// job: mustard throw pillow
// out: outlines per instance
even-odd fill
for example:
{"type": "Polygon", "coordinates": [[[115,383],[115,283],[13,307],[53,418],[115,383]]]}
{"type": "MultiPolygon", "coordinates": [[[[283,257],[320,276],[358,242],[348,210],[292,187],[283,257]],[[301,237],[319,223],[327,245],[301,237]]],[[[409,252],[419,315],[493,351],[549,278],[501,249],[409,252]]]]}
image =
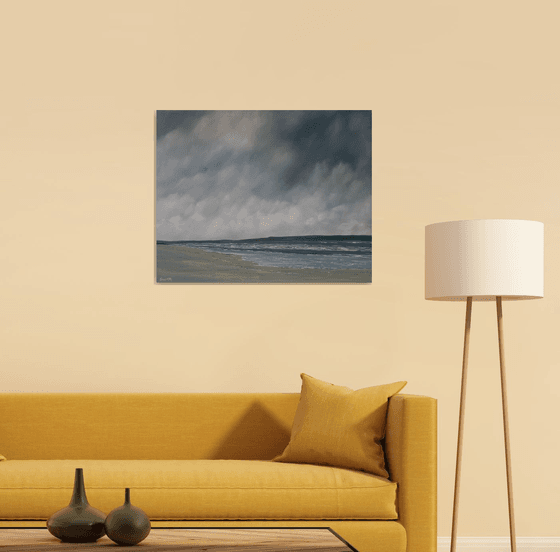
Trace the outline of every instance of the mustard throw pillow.
{"type": "Polygon", "coordinates": [[[2,461],[7,460],[4,456],[0,455],[0,461],[2,461]]]}
{"type": "Polygon", "coordinates": [[[280,462],[318,464],[364,471],[386,478],[389,476],[385,468],[384,454],[380,441],[385,435],[386,416],[389,398],[400,391],[408,382],[399,382],[356,390],[324,382],[302,373],[302,386],[300,399],[294,418],[290,441],[283,453],[272,460],[280,462]]]}

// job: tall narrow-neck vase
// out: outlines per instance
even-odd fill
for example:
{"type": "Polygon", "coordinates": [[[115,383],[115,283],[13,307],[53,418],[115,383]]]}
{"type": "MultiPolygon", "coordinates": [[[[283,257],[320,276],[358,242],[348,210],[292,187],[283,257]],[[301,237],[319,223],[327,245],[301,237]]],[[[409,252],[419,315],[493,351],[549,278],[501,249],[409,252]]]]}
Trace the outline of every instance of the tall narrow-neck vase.
{"type": "Polygon", "coordinates": [[[82,468],[76,468],[75,475],[73,495],[68,506],[54,513],[47,521],[47,528],[52,535],[64,542],[81,543],[95,542],[100,538],[105,535],[105,527],[104,523],[106,518],[105,514],[89,505],[86,495],[82,468]]]}

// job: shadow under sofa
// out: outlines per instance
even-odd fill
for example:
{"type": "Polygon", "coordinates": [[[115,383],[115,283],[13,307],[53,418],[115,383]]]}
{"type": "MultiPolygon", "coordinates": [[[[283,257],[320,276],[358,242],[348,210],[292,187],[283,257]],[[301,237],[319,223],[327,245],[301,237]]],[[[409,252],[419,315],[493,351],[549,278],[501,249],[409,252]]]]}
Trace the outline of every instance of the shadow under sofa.
{"type": "Polygon", "coordinates": [[[145,511],[154,526],[209,527],[330,527],[360,552],[436,552],[437,542],[436,519],[437,463],[437,401],[431,397],[397,394],[389,399],[384,449],[389,479],[359,471],[325,466],[270,461],[287,447],[300,393],[0,393],[0,453],[8,459],[0,462],[0,526],[42,526],[51,514],[68,505],[73,489],[75,468],[83,468],[88,503],[106,513],[123,504],[125,486],[131,489],[131,502],[145,511]]]}

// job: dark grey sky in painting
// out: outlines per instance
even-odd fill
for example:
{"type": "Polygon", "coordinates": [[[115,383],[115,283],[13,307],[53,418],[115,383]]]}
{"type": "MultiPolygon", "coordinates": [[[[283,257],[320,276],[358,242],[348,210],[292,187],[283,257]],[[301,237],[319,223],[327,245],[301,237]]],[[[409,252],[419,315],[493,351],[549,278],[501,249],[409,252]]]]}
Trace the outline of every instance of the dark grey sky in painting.
{"type": "Polygon", "coordinates": [[[156,122],[157,135],[156,154],[156,239],[164,240],[242,239],[275,236],[356,234],[371,235],[371,203],[372,191],[371,158],[372,124],[371,111],[158,111],[156,122]]]}

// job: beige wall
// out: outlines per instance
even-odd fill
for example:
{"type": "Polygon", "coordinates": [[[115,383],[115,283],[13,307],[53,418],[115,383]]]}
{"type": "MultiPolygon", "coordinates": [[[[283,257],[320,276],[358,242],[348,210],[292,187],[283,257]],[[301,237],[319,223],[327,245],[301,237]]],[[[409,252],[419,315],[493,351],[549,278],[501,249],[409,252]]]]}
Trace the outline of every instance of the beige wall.
{"type": "MultiPolygon", "coordinates": [[[[424,226],[434,222],[475,218],[516,218],[542,221],[545,225],[545,299],[503,304],[517,532],[521,536],[557,536],[559,516],[558,435],[560,374],[558,369],[559,303],[560,96],[558,2],[318,2],[72,1],[39,0],[2,3],[0,148],[2,188],[0,206],[1,391],[300,391],[300,372],[356,388],[405,379],[408,393],[431,395],[439,400],[439,536],[450,536],[465,305],[424,301],[424,226]],[[373,285],[333,286],[154,285],[154,113],[155,109],[373,109],[373,285]]],[[[473,304],[459,536],[506,536],[508,532],[495,304],[473,304]]]]}

